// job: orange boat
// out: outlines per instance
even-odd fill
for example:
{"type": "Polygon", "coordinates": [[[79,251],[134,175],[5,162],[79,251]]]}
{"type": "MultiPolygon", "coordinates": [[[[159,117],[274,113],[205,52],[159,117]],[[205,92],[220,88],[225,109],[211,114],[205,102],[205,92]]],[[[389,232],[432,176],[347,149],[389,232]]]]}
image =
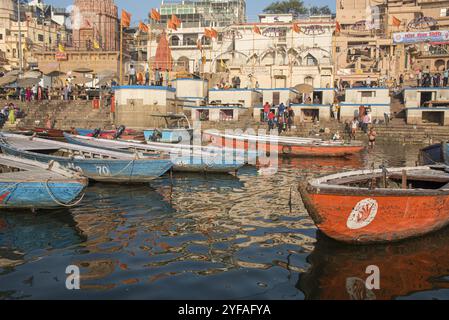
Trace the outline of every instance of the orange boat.
{"type": "Polygon", "coordinates": [[[318,157],[346,157],[362,152],[365,147],[360,143],[347,143],[340,141],[335,142],[331,141],[325,141],[318,139],[314,139],[295,137],[263,136],[259,136],[241,135],[243,136],[210,133],[206,131],[203,135],[203,139],[210,142],[214,145],[220,147],[225,147],[245,150],[275,152],[282,155],[289,156],[318,157]]]}
{"type": "Polygon", "coordinates": [[[317,227],[328,236],[336,240],[349,243],[363,244],[396,241],[419,236],[441,229],[449,224],[449,176],[446,172],[428,167],[405,168],[356,171],[333,175],[313,180],[308,183],[301,183],[299,189],[304,203],[317,227]]]}
{"type": "Polygon", "coordinates": [[[389,300],[404,297],[408,298],[417,293],[417,298],[424,297],[420,294],[425,293],[425,299],[439,298],[443,294],[442,289],[449,289],[449,282],[444,278],[448,275],[449,265],[449,228],[421,238],[394,243],[365,246],[352,246],[339,243],[330,239],[318,232],[317,240],[314,251],[307,257],[307,261],[311,266],[306,273],[301,274],[296,287],[303,292],[306,300],[389,300]],[[366,272],[368,266],[378,266],[380,273],[380,289],[369,289],[366,285],[366,281],[369,276],[366,272]]]}

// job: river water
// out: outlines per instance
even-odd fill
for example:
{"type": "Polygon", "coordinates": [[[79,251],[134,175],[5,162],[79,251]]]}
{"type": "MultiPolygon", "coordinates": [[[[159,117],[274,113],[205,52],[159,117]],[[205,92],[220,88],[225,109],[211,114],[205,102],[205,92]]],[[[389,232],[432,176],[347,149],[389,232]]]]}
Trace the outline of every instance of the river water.
{"type": "Polygon", "coordinates": [[[383,163],[389,166],[415,165],[419,147],[395,145],[381,145],[349,160],[337,159],[284,159],[280,164],[279,172],[273,176],[261,176],[254,167],[243,168],[237,175],[175,175],[172,181],[168,175],[147,186],[124,186],[97,184],[90,186],[82,204],[75,208],[49,212],[0,212],[0,299],[301,299],[442,299],[449,297],[449,229],[427,237],[391,245],[360,247],[341,245],[323,236],[317,231],[304,208],[297,190],[298,181],[309,177],[354,169],[376,167],[383,163]],[[369,291],[358,285],[367,278],[366,268],[371,265],[379,266],[381,275],[381,289],[369,291]],[[79,266],[81,273],[81,290],[66,290],[66,268],[70,265],[79,266]]]}

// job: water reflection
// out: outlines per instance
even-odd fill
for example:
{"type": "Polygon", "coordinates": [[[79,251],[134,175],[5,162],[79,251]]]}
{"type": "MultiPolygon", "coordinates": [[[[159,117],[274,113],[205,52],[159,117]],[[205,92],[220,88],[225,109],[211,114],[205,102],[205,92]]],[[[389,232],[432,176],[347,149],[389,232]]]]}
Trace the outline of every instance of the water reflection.
{"type": "MultiPolygon", "coordinates": [[[[85,201],[78,207],[58,213],[37,215],[27,214],[12,215],[0,213],[0,258],[4,263],[0,270],[0,299],[15,298],[74,298],[213,299],[294,299],[311,298],[332,297],[333,279],[325,288],[320,279],[328,274],[322,270],[335,263],[337,271],[346,268],[350,271],[340,287],[340,279],[335,280],[336,286],[345,290],[348,282],[352,296],[373,298],[371,294],[356,289],[364,274],[358,272],[357,259],[367,258],[367,253],[341,248],[334,254],[328,243],[320,237],[316,244],[316,229],[304,208],[297,189],[298,181],[314,176],[375,166],[385,163],[390,166],[413,165],[418,149],[400,146],[387,146],[347,159],[311,159],[303,158],[281,159],[278,173],[266,177],[253,167],[243,167],[237,175],[203,175],[187,174],[167,176],[155,181],[149,186],[124,186],[96,184],[89,187],[85,201]],[[65,267],[72,264],[81,266],[81,292],[70,292],[64,287],[65,267]],[[355,261],[346,265],[335,257],[339,253],[349,261],[353,253],[355,261]],[[299,274],[305,274],[297,285],[299,274]]],[[[388,251],[379,248],[368,253],[379,264],[389,265],[388,251]]],[[[445,276],[446,270],[432,269],[433,276],[445,276]]],[[[429,246],[436,248],[445,241],[429,240],[429,246]]],[[[376,298],[383,298],[383,294],[373,292],[376,298]]],[[[417,247],[402,250],[412,253],[417,247]]]]}
{"type": "Polygon", "coordinates": [[[422,238],[389,245],[361,246],[350,246],[340,244],[319,233],[317,242],[314,250],[307,260],[312,265],[307,273],[300,275],[297,287],[304,292],[306,299],[331,299],[382,300],[408,296],[415,292],[427,292],[432,298],[432,291],[449,288],[449,279],[445,278],[449,275],[449,228],[441,232],[422,238]],[[367,290],[365,282],[369,275],[365,270],[370,266],[377,266],[380,270],[380,290],[367,290]]]}

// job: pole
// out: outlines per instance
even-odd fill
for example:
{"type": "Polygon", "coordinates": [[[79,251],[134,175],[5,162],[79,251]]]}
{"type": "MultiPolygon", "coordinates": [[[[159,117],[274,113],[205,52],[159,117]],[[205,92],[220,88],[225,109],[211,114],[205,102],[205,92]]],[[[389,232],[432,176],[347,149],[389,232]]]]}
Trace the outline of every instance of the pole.
{"type": "Polygon", "coordinates": [[[121,22],[120,31],[120,67],[119,65],[120,71],[120,85],[123,85],[123,25],[121,22]]]}
{"type": "Polygon", "coordinates": [[[153,76],[152,63],[151,59],[152,57],[152,34],[153,30],[151,28],[150,30],[149,39],[150,43],[149,46],[148,63],[149,69],[148,71],[150,76],[149,81],[150,81],[149,85],[151,85],[152,80],[153,76]]]}
{"type": "Polygon", "coordinates": [[[21,21],[21,15],[20,0],[17,0],[18,21],[19,31],[18,38],[19,36],[19,69],[21,75],[23,71],[23,61],[22,42],[21,21]]]}
{"type": "MultiPolygon", "coordinates": [[[[290,89],[293,85],[293,78],[292,80],[293,72],[292,60],[292,56],[290,53],[289,57],[290,71],[290,89]]],[[[295,32],[292,27],[291,34],[292,32],[291,41],[291,49],[293,53],[294,45],[294,34],[295,32]]]]}

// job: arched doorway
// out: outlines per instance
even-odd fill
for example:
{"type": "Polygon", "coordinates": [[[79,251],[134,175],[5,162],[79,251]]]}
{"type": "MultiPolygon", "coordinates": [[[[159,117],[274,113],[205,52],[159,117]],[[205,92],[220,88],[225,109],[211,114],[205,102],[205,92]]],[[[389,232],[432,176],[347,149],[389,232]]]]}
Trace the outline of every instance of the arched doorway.
{"type": "Polygon", "coordinates": [[[171,37],[170,40],[170,45],[173,46],[179,46],[180,44],[180,38],[177,36],[175,35],[171,37]]]}

